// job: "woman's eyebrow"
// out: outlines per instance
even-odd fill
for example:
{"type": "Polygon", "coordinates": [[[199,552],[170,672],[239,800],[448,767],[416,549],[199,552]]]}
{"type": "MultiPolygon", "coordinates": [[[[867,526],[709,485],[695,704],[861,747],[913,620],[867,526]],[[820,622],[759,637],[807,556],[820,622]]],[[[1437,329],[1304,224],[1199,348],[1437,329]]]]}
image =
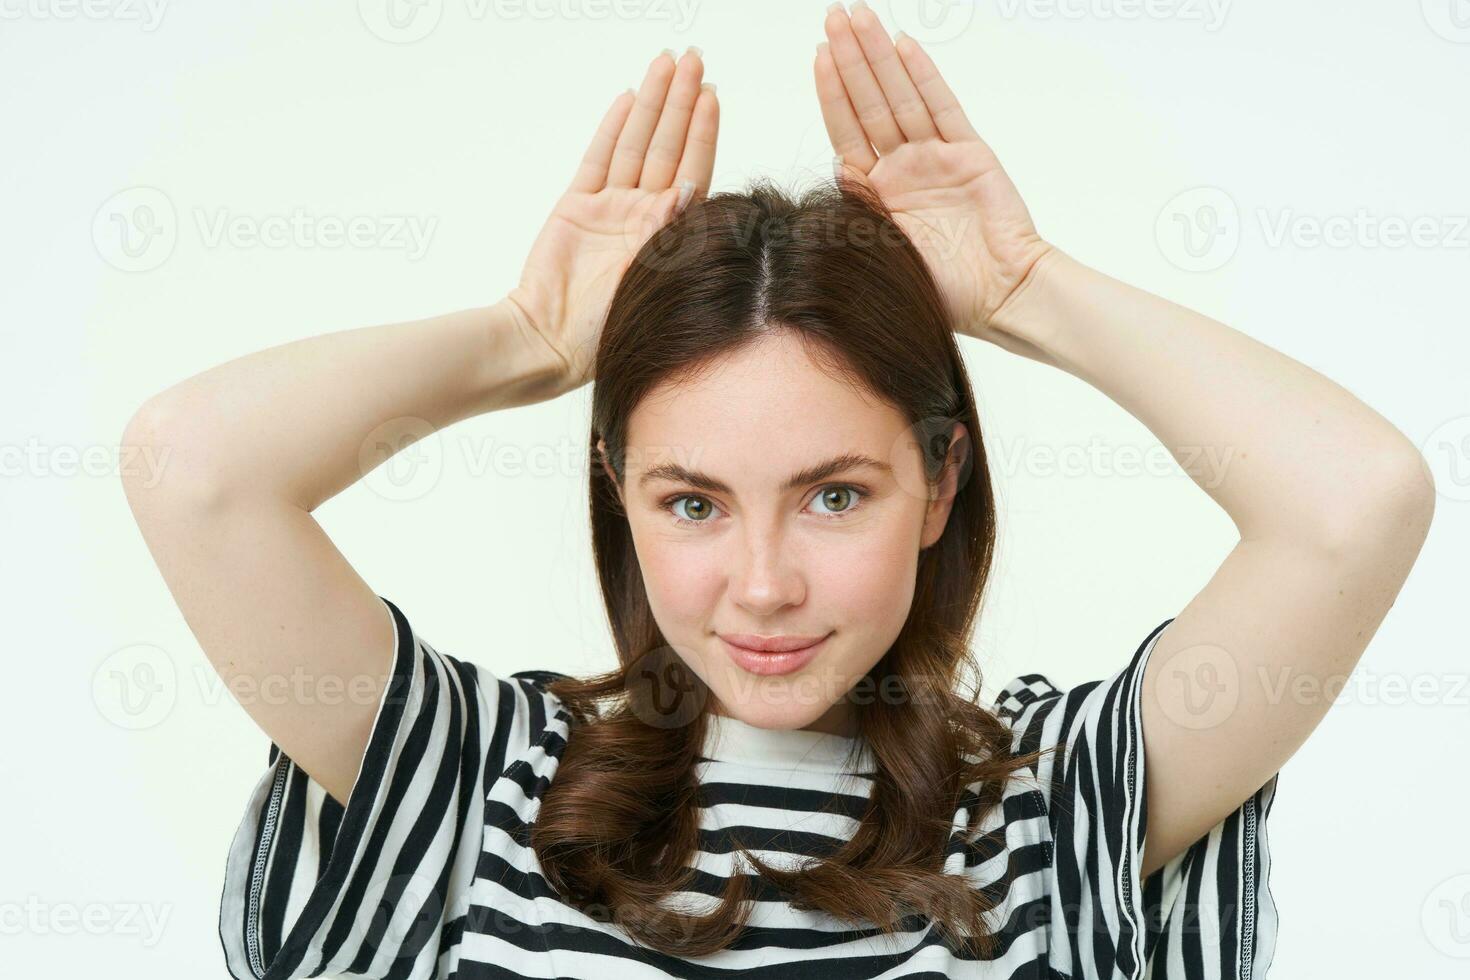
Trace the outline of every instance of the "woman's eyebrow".
{"type": "MultiPolygon", "coordinates": [[[[848,470],[866,467],[878,470],[884,473],[892,473],[892,467],[888,464],[861,453],[844,453],[807,467],[790,476],[783,485],[783,490],[790,490],[823,480],[831,476],[848,470]]],[[[711,492],[730,493],[730,488],[723,482],[707,474],[687,468],[677,463],[669,462],[651,467],[639,477],[640,488],[653,481],[660,480],[683,483],[711,492]]]]}

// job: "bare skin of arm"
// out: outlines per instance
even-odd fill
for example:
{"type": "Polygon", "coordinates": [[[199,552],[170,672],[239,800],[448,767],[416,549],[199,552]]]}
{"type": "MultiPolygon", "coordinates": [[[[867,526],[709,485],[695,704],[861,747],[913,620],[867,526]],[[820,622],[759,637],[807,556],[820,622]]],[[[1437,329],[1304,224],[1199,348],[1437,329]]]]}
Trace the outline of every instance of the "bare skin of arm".
{"type": "Polygon", "coordinates": [[[1258,790],[1300,747],[1331,706],[1331,695],[1293,697],[1291,680],[1307,677],[1321,690],[1353,669],[1394,601],[1427,535],[1434,507],[1433,478],[1415,445],[1380,415],[1322,374],[1226,325],[1088,268],[1040,237],[1016,188],[968,119],[922,46],[906,36],[893,43],[872,9],[829,11],[813,70],[822,113],[845,179],[867,183],[879,193],[929,263],[960,332],[1065,371],[1096,388],[1148,426],[1190,476],[1233,519],[1241,538],[1214,575],[1161,635],[1144,672],[1142,702],[1148,823],[1141,873],[1148,875],[1175,857],[1258,790]],[[1201,712],[1199,679],[1211,672],[1223,705],[1201,712]]]}
{"type": "Polygon", "coordinates": [[[391,668],[396,635],[387,609],[326,535],[311,512],[416,439],[474,415],[554,398],[591,380],[591,353],[614,287],[639,246],[685,202],[708,191],[719,115],[713,88],[702,84],[703,64],[692,51],[677,62],[665,53],[652,61],[639,91],[614,99],[576,172],[532,248],[518,285],[495,304],[421,320],[334,332],[251,353],[184,380],[147,400],[126,425],[123,444],[149,447],[163,457],[163,476],[154,483],[124,478],[128,503],[166,584],[209,661],[232,690],[265,690],[304,672],[310,684],[280,688],[339,692],[319,699],[247,698],[241,704],[265,733],[338,801],[348,801],[391,668]]]}

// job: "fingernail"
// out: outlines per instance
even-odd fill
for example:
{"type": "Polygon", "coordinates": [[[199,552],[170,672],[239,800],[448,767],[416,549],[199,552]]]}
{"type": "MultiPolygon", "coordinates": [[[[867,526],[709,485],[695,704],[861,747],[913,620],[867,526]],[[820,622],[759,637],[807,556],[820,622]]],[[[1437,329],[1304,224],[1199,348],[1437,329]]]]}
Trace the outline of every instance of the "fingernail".
{"type": "Polygon", "coordinates": [[[691,52],[699,57],[703,56],[702,48],[694,45],[691,45],[686,48],[686,54],[691,52]]]}
{"type": "Polygon", "coordinates": [[[824,41],[817,44],[817,49],[819,53],[825,53],[829,48],[829,42],[824,41]]]}
{"type": "Polygon", "coordinates": [[[894,36],[894,40],[895,44],[900,40],[909,37],[903,30],[898,30],[894,36]]]}
{"type": "Polygon", "coordinates": [[[840,2],[834,2],[826,9],[829,14],[835,10],[842,10],[844,5],[840,2]]]}
{"type": "Polygon", "coordinates": [[[671,58],[675,58],[675,53],[671,48],[667,48],[662,49],[661,54],[667,54],[671,58]]]}
{"type": "Polygon", "coordinates": [[[853,0],[850,6],[850,10],[854,12],[861,9],[867,9],[868,5],[865,0],[853,0]]]}
{"type": "Polygon", "coordinates": [[[833,169],[834,179],[840,179],[842,174],[843,160],[843,155],[835,155],[833,159],[833,169]]]}
{"type": "Polygon", "coordinates": [[[703,82],[701,88],[706,90],[713,94],[716,93],[717,86],[716,83],[710,82],[703,82]]]}

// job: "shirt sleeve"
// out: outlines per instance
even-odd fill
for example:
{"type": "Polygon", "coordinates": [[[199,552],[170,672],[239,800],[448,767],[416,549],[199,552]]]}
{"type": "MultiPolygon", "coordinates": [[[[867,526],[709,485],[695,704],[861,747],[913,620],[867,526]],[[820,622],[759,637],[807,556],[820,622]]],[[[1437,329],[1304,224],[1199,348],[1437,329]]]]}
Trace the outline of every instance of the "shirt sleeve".
{"type": "Polygon", "coordinates": [[[1171,618],[1154,629],[1118,673],[1062,692],[1040,674],[1020,675],[1005,685],[997,699],[997,714],[1013,728],[1019,753],[1057,747],[1042,758],[1035,771],[1046,802],[1053,847],[1049,939],[1053,967],[1070,976],[1109,978],[1189,977],[1193,980],[1263,980],[1275,948],[1276,910],[1268,885],[1270,862],[1265,822],[1275,797],[1277,774],[1183,853],[1145,879],[1140,875],[1147,825],[1145,759],[1140,711],[1144,665],[1171,618]]]}
{"type": "Polygon", "coordinates": [[[490,783],[547,733],[548,696],[519,674],[503,680],[437,650],[415,633],[403,613],[390,600],[380,597],[395,626],[395,648],[391,676],[381,698],[357,779],[344,808],[272,742],[267,767],[255,786],[230,847],[221,902],[219,930],[228,970],[238,980],[281,980],[323,975],[424,980],[439,975],[439,957],[458,942],[485,832],[485,799],[490,783]]]}

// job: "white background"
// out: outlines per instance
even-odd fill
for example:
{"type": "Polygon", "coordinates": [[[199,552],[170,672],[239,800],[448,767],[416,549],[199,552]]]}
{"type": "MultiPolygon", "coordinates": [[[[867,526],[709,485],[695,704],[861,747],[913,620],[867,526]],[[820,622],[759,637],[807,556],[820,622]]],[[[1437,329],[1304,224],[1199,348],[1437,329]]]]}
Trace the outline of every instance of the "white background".
{"type": "MultiPolygon", "coordinates": [[[[802,1],[605,4],[426,0],[395,27],[382,1],[234,5],[0,0],[0,269],[3,584],[8,631],[0,777],[0,972],[117,978],[225,975],[216,929],[225,853],[269,743],[213,676],[132,523],[117,476],[117,444],[128,417],[148,395],[229,358],[308,335],[490,303],[515,283],[525,252],[613,95],[639,80],[659,48],[700,44],[724,108],[715,190],[766,174],[793,186],[827,177],[830,158],[810,76],[824,5],[802,1]],[[310,226],[362,217],[370,242],[334,246],[301,234],[269,246],[210,233],[218,218],[264,229],[299,208],[310,226]],[[429,231],[415,247],[391,232],[396,216],[429,231]]],[[[1227,322],[1340,382],[1422,446],[1440,482],[1436,521],[1423,554],[1341,701],[1283,771],[1272,821],[1272,887],[1282,920],[1272,977],[1453,977],[1470,969],[1470,838],[1465,834],[1470,717],[1465,596],[1470,496],[1470,396],[1465,286],[1470,279],[1469,5],[1462,0],[1316,2],[1067,0],[932,6],[926,22],[909,5],[873,0],[885,23],[921,38],[1017,182],[1045,236],[1086,263],[1227,322]],[[1312,237],[1313,226],[1347,233],[1332,244],[1312,237]],[[1391,246],[1395,221],[1419,240],[1391,246]]],[[[1236,542],[1233,525],[1140,424],[1095,390],[1060,372],[965,339],[1002,506],[1002,547],[976,641],[989,689],[1033,669],[1066,686],[1113,673],[1151,629],[1183,608],[1236,542]]],[[[584,456],[589,388],[556,402],[469,420],[416,449],[411,479],[379,469],[316,513],[355,568],[436,646],[494,671],[604,669],[613,661],[587,544],[584,456]]]]}

